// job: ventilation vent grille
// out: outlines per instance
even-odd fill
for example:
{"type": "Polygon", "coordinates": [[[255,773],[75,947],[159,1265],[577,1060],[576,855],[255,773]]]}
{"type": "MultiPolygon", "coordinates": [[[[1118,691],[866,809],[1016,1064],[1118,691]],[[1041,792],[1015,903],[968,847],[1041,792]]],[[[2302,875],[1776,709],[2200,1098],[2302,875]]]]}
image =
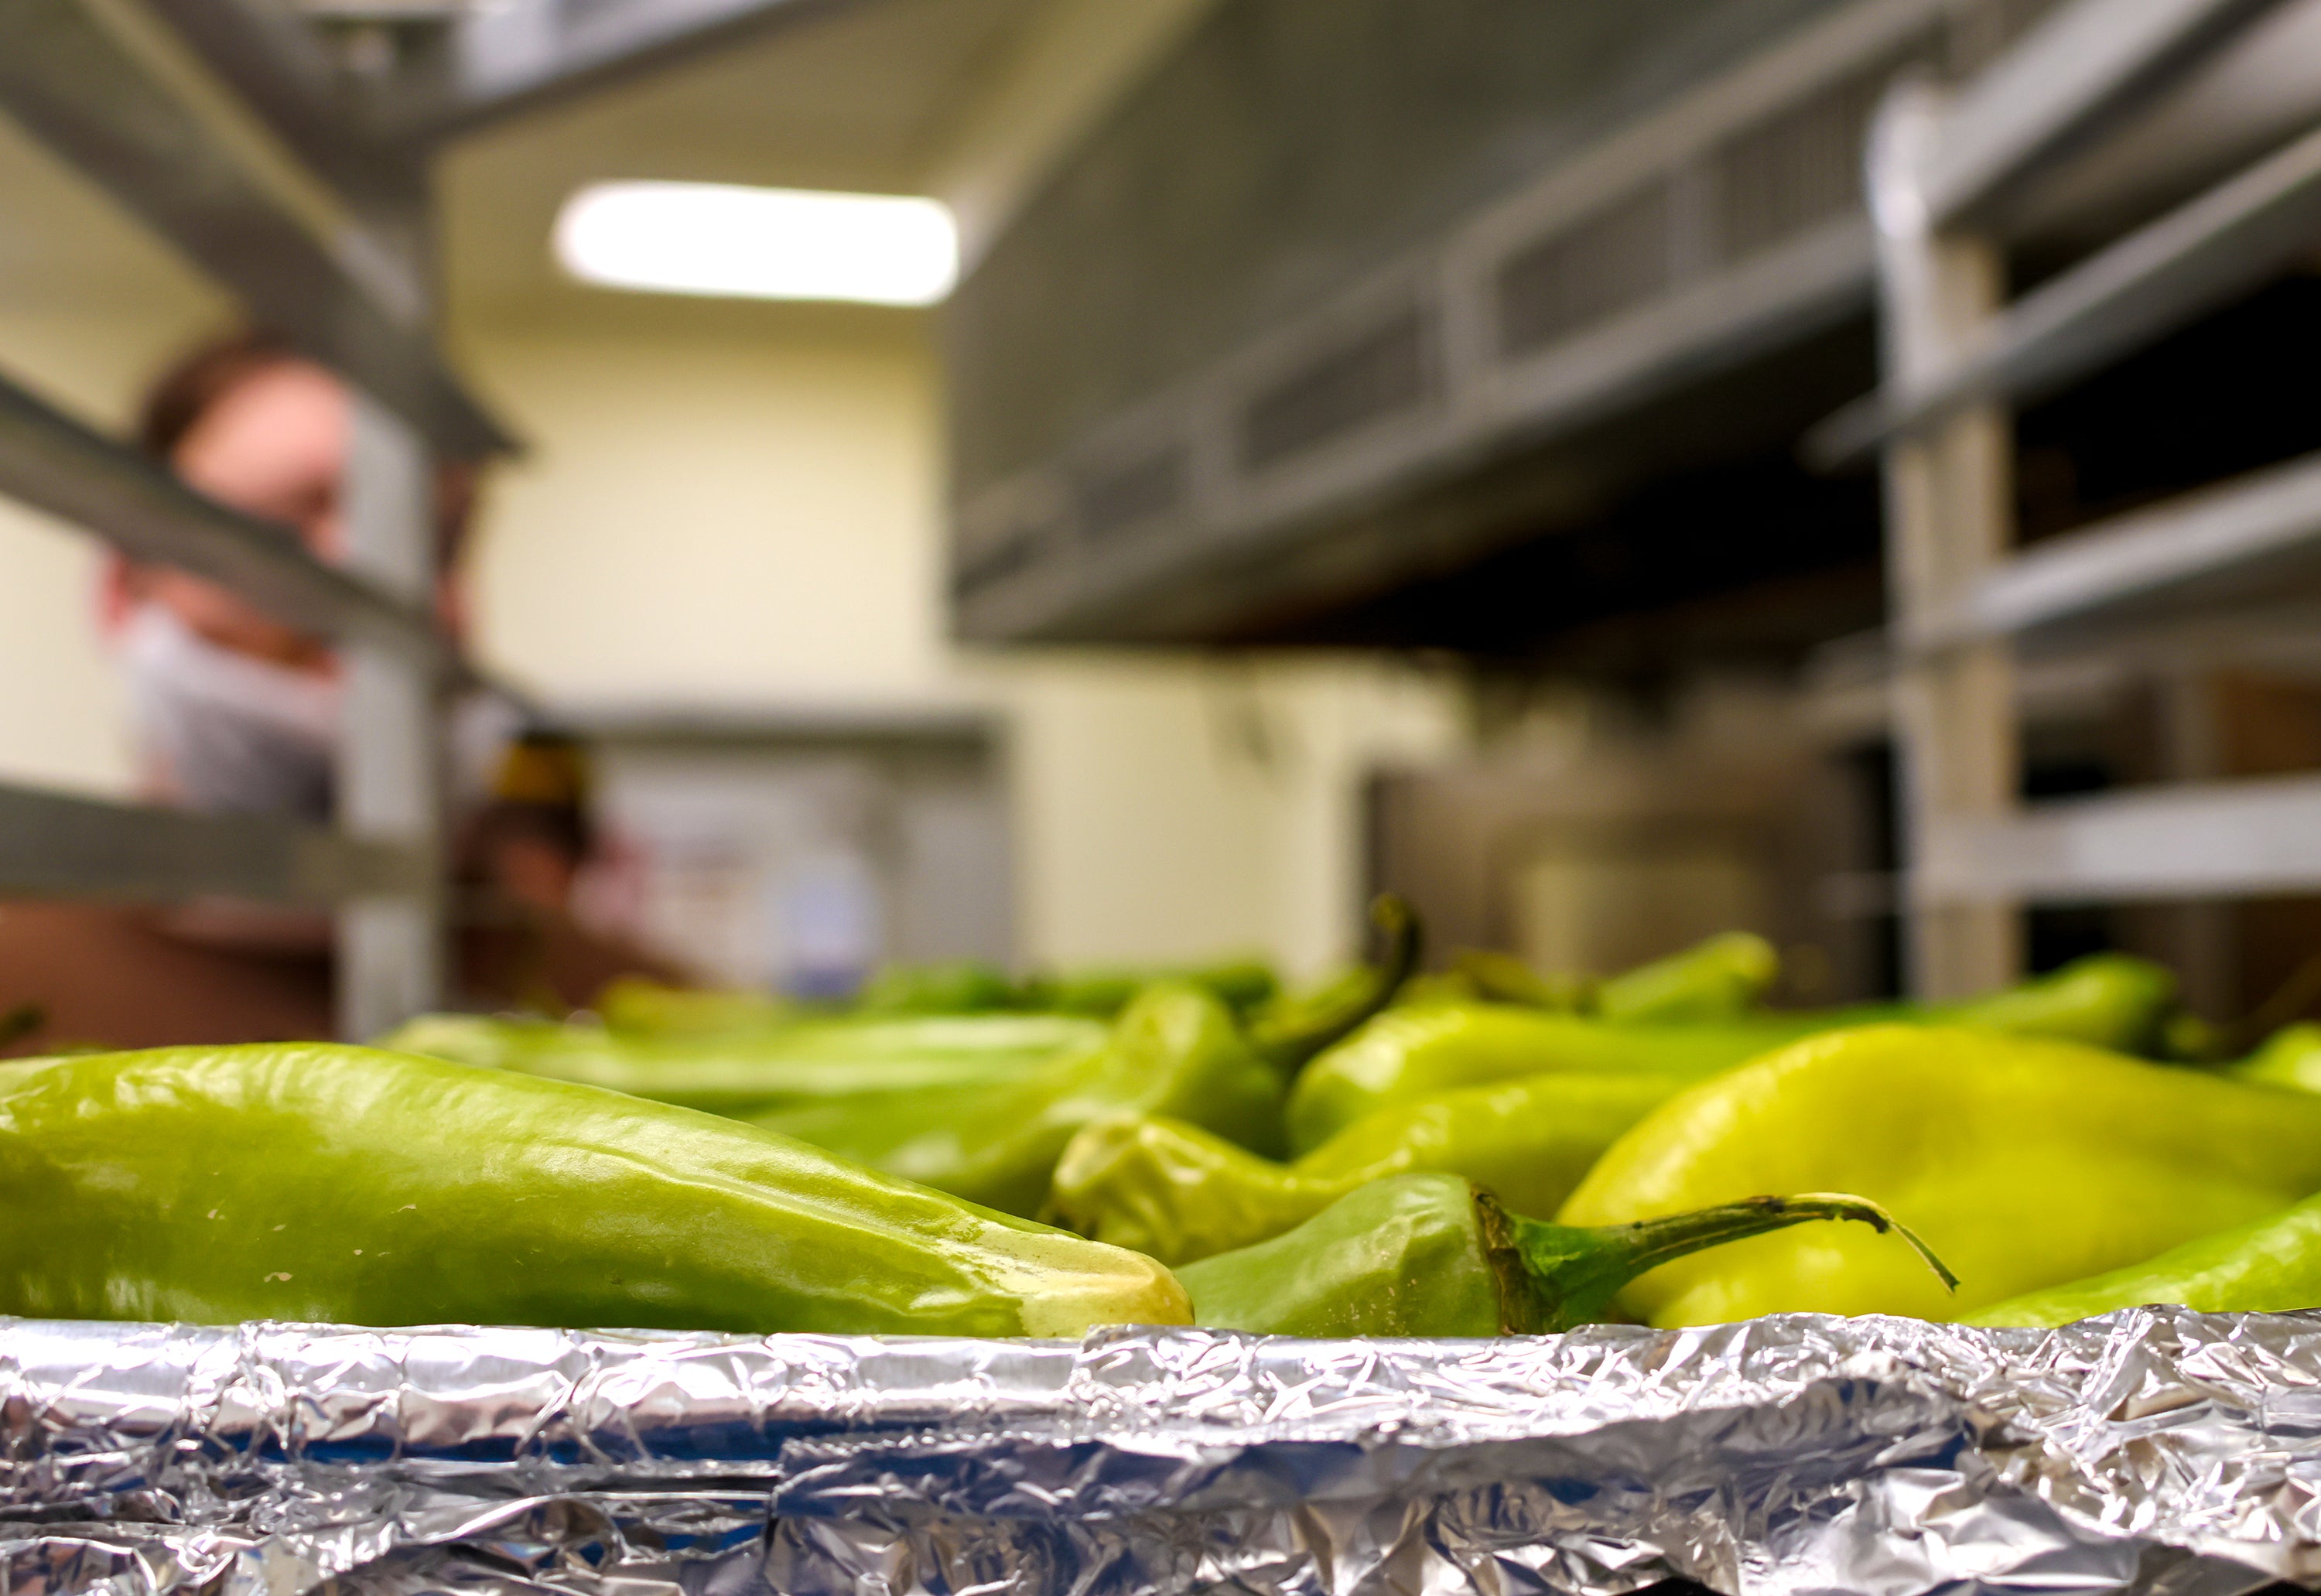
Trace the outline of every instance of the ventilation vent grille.
{"type": "Polygon", "coordinates": [[[1165,516],[1184,506],[1188,486],[1187,451],[1181,445],[1175,445],[1084,479],[1076,496],[1082,537],[1098,543],[1165,516]]]}
{"type": "Polygon", "coordinates": [[[1964,78],[1984,68],[2060,5],[2063,0],[1971,0],[1952,9],[1943,62],[1949,77],[1964,78]]]}
{"type": "Polygon", "coordinates": [[[1730,139],[1714,152],[1710,173],[1716,195],[1717,252],[1731,262],[1743,260],[1833,218],[1859,209],[1862,201],[1862,154],[1868,126],[1892,73],[1889,67],[1840,82],[1807,101],[1730,139]]]}
{"type": "Polygon", "coordinates": [[[963,559],[954,572],[953,586],[957,590],[965,591],[981,585],[1001,581],[1041,563],[1051,551],[1059,528],[1052,521],[1019,524],[974,554],[963,559]]]}
{"type": "Polygon", "coordinates": [[[1376,421],[1418,406],[1432,391],[1427,323],[1417,308],[1409,306],[1351,341],[1339,342],[1257,396],[1242,414],[1240,455],[1245,470],[1259,470],[1376,421]]]}
{"type": "Polygon", "coordinates": [[[1675,211],[1669,184],[1660,179],[1584,219],[1518,251],[1502,265],[1497,277],[1497,307],[1502,352],[1514,357],[1543,346],[1605,315],[1658,296],[1670,287],[1673,265],[1671,231],[1675,211]]]}

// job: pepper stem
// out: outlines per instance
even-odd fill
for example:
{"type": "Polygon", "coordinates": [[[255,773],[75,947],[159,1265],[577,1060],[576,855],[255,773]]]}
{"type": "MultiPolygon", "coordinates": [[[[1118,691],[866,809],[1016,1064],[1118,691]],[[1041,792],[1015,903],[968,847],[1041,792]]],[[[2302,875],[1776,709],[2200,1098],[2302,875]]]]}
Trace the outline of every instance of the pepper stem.
{"type": "Polygon", "coordinates": [[[1843,1194],[1819,1193],[1757,1197],[1632,1224],[1596,1227],[1562,1226],[1509,1214],[1486,1193],[1477,1192],[1477,1202],[1488,1251],[1502,1283],[1503,1332],[1524,1334],[1555,1333],[1603,1319],[1617,1290],[1655,1266],[1702,1249],[1815,1220],[1852,1220],[1899,1236],[1952,1291],[1958,1279],[1916,1233],[1870,1199],[1843,1194]]]}
{"type": "Polygon", "coordinates": [[[1310,1000],[1291,1005],[1251,1025],[1251,1040],[1257,1052],[1288,1078],[1294,1078],[1306,1062],[1385,1008],[1415,971],[1423,948],[1423,931],[1415,913],[1403,898],[1392,894],[1380,894],[1370,905],[1370,918],[1386,937],[1385,952],[1379,964],[1354,971],[1310,1000]]]}

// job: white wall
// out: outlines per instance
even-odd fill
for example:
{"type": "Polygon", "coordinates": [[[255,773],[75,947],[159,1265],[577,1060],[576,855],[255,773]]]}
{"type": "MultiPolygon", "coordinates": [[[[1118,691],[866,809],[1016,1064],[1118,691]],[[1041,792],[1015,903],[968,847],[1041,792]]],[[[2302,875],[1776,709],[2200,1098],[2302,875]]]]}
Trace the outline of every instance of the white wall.
{"type": "MultiPolygon", "coordinates": [[[[737,706],[987,704],[1012,725],[1020,953],[1040,962],[1188,958],[1234,948],[1263,948],[1304,971],[1340,955],[1358,924],[1360,779],[1374,761],[1433,758],[1459,741],[1453,694],[1377,660],[1240,661],[1097,652],[960,655],[943,639],[940,387],[926,321],[909,313],[685,301],[603,294],[533,276],[523,284],[455,270],[452,338],[467,370],[533,444],[492,488],[474,560],[479,652],[551,698],[737,706]]],[[[166,359],[230,316],[226,302],[106,203],[0,126],[0,368],[102,427],[124,427],[140,388],[166,359]]],[[[93,625],[97,544],[0,501],[0,778],[118,795],[131,783],[123,694],[93,625]]],[[[1012,78],[961,113],[950,141],[998,155],[947,161],[941,184],[992,215],[1038,174],[1037,148],[1091,113],[1067,95],[1025,96],[1012,78]]],[[[1143,50],[1198,14],[1202,0],[1136,0],[1143,50]]],[[[454,163],[453,264],[480,208],[454,163]]],[[[1026,60],[1049,61],[1085,21],[1036,37],[1026,60]]]]}
{"type": "Polygon", "coordinates": [[[1077,141],[1214,6],[1215,0],[1049,0],[1015,48],[988,69],[934,141],[939,147],[923,187],[950,205],[960,227],[963,259],[971,268],[1077,141]]]}
{"type": "Polygon", "coordinates": [[[1434,758],[1459,743],[1454,696],[1441,684],[1371,658],[1232,661],[1091,650],[960,653],[943,641],[937,373],[922,320],[906,314],[703,306],[607,298],[585,318],[484,308],[460,321],[458,342],[469,369],[532,442],[532,453],[495,486],[475,567],[481,652],[551,701],[747,705],[979,703],[1002,710],[1012,730],[1019,951],[1041,962],[1188,958],[1235,949],[1265,950],[1302,971],[1342,955],[1360,921],[1360,780],[1375,761],[1434,758]]]}
{"type": "MultiPolygon", "coordinates": [[[[737,705],[981,703],[1002,710],[1013,728],[1019,951],[1037,962],[1187,958],[1250,947],[1311,970],[1343,953],[1359,912],[1359,780],[1373,760],[1427,758],[1458,741],[1451,694],[1378,661],[1238,661],[1100,651],[960,655],[943,639],[936,374],[922,323],[906,314],[614,303],[596,316],[529,318],[510,311],[461,321],[458,340],[468,369],[533,445],[491,487],[474,563],[479,652],[551,698],[737,705]]],[[[98,544],[0,500],[0,779],[122,794],[131,780],[122,692],[92,623],[98,544]]],[[[0,366],[97,424],[121,427],[153,368],[224,317],[222,306],[187,283],[77,306],[46,291],[0,297],[0,366]]]]}
{"type": "MultiPolygon", "coordinates": [[[[125,428],[144,384],[158,367],[225,317],[224,300],[103,197],[0,121],[0,372],[87,423],[107,429],[125,428]]],[[[94,540],[0,498],[0,778],[111,796],[127,792],[132,778],[120,681],[96,634],[92,600],[102,550],[94,540]]]]}
{"type": "MultiPolygon", "coordinates": [[[[103,548],[94,538],[0,498],[0,779],[101,795],[124,795],[132,782],[124,697],[118,673],[96,633],[94,598],[103,548]]],[[[0,305],[0,370],[86,421],[110,428],[125,426],[140,389],[155,367],[208,327],[214,306],[189,294],[96,315],[23,298],[0,305]]]]}
{"type": "Polygon", "coordinates": [[[491,663],[560,698],[755,704],[776,698],[859,702],[924,698],[940,684],[942,668],[928,536],[938,488],[930,442],[934,424],[923,341],[912,319],[897,316],[819,318],[749,313],[703,316],[680,305],[669,315],[602,327],[499,322],[465,327],[460,343],[469,370],[533,447],[494,479],[474,567],[480,650],[491,663]]]}
{"type": "Polygon", "coordinates": [[[1270,953],[1291,971],[1312,974],[1348,954],[1362,915],[1362,785],[1373,768],[1445,758],[1463,743],[1454,695],[1443,685],[1385,660],[1355,656],[1260,660],[1080,652],[1025,654],[988,668],[1004,687],[1017,729],[1018,813],[1024,836],[1018,892],[1023,947],[1033,961],[1183,959],[1244,947],[1270,953]]]}

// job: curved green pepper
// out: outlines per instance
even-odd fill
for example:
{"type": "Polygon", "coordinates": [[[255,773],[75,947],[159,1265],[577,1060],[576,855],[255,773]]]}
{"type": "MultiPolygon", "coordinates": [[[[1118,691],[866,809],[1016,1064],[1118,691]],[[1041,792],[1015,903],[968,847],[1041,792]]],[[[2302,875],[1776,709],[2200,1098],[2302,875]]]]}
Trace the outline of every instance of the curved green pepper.
{"type": "Polygon", "coordinates": [[[1524,1218],[1456,1176],[1413,1173],[1365,1185],[1297,1227],[1269,1241],[1186,1266],[1178,1276],[1192,1298],[1195,1322],[1206,1327],[1309,1336],[1478,1336],[1560,1332],[1604,1318],[1622,1285],[1671,1258],[1812,1220],[1846,1218],[1899,1232],[1938,1272],[1941,1264],[1876,1204],[1842,1196],[1761,1197],[1637,1225],[1580,1228],[1524,1218]]]}
{"type": "MultiPolygon", "coordinates": [[[[2321,1100],[2059,1042],[1956,1029],[1884,1026],[1813,1037],[1675,1096],[1613,1145],[1558,1216],[1575,1225],[1637,1221],[1770,1189],[1852,1190],[1905,1213],[1963,1279],[1956,1309],[1967,1310],[2149,1258],[2175,1244],[2275,1211],[2321,1187],[2321,1100]]],[[[1713,1270],[1686,1260],[1655,1272],[1629,1289],[1627,1306],[1657,1326],[1723,1322],[1787,1310],[1949,1317],[1952,1307],[1885,1254],[1843,1236],[1764,1237],[1721,1256],[1713,1270]]]]}
{"type": "Polygon", "coordinates": [[[1596,1014],[1621,1021],[1655,1023],[1719,1019],[1749,1011],[1779,974],[1779,955],[1769,942],[1751,933],[1732,932],[1713,936],[1671,955],[1602,980],[1570,974],[1543,975],[1512,954],[1483,950],[1461,950],[1440,990],[1443,996],[1507,1003],[1559,1012],[1596,1014]]]}
{"type": "Polygon", "coordinates": [[[1745,932],[1730,932],[1711,937],[1677,953],[1601,981],[1595,991],[1594,1011],[1607,1020],[1646,1023],[1708,1022],[1743,1013],[1762,998],[1780,972],[1777,951],[1763,937],[1745,932]]]}
{"type": "Polygon", "coordinates": [[[2013,1034],[2051,1035],[2121,1048],[2149,1038],[2174,997],[2172,979],[2161,967],[2124,955],[2104,954],[2077,961],[2052,974],[1966,1003],[1925,1008],[1897,1006],[1837,1010],[1761,1011],[1718,1022],[1676,1025],[1623,1024],[1502,1005],[1453,1005],[1389,1011],[1315,1061],[1298,1080],[1287,1111],[1292,1148],[1306,1151],[1384,1104],[1461,1087],[1552,1071],[1648,1071],[1692,1079],[1717,1073],[1801,1036],[1880,1021],[1969,1026],[2013,1034]]]}
{"type": "Polygon", "coordinates": [[[1372,906],[1371,917],[1387,939],[1386,954],[1378,965],[1358,967],[1311,994],[1271,1002],[1247,1017],[1245,1026],[1252,1046],[1288,1079],[1294,1079],[1307,1062],[1386,1008],[1415,972],[1423,952],[1423,933],[1415,916],[1400,898],[1382,894],[1372,906]]]}
{"type": "Polygon", "coordinates": [[[969,960],[931,964],[891,966],[876,973],[857,996],[852,1008],[858,1014],[880,1016],[978,1014],[1031,1007],[1024,991],[999,968],[980,961],[969,960]]]}
{"type": "Polygon", "coordinates": [[[0,1309],[32,1316],[228,1322],[260,1318],[383,1325],[460,1321],[544,1326],[1068,1336],[1101,1323],[1183,1321],[1184,1295],[1162,1266],[1138,1255],[989,1212],[737,1123],[593,1089],[379,1051],[327,1044],[275,1044],[87,1055],[0,1065],[0,1309]]]}
{"type": "Polygon", "coordinates": [[[1682,1026],[1616,1026],[1589,1017],[1507,1005],[1459,1005],[1396,1009],[1381,1015],[1312,1063],[1295,1083],[1287,1109],[1290,1146],[1301,1154],[1316,1148],[1362,1117],[1391,1105],[1453,1090],[1551,1072],[1645,1073],[1688,1081],[1727,1069],[1797,1036],[1801,1025],[1782,1017],[1682,1026]]]}
{"type": "Polygon", "coordinates": [[[2282,1087],[2311,1092],[2321,1092],[2321,1025],[2306,1022],[2285,1026],[2272,1034],[2250,1057],[2224,1067],[2223,1073],[2248,1082],[2282,1087]]]}
{"type": "Polygon", "coordinates": [[[1116,1017],[1136,995],[1149,986],[1167,982],[1188,983],[1205,988],[1238,1016],[1249,1016],[1277,995],[1279,985],[1271,966],[1259,960],[1242,960],[1186,969],[1090,970],[1033,979],[1025,988],[1025,1007],[1107,1019],[1116,1017]]]}
{"type": "Polygon", "coordinates": [[[2124,1053],[2147,1054],[2153,1050],[2177,1000],[2177,983],[2171,971],[2151,961],[2123,953],[2098,953],[2075,960],[2045,975],[1963,1003],[1920,1006],[1896,1016],[1934,1024],[1972,1026],[2015,1035],[2052,1037],[2124,1053]]]}
{"type": "Polygon", "coordinates": [[[1251,1051],[1228,1011],[1208,991],[1191,985],[1149,987],[1120,1017],[1104,1046],[1091,1053],[1060,1060],[1010,1083],[919,1094],[915,1101],[893,1093],[866,1108],[769,1116],[757,1121],[883,1170],[1008,1212],[1031,1216],[1044,1203],[1058,1159],[1077,1131],[1097,1119],[1140,1113],[1173,1116],[1261,1150],[1279,1147],[1281,1083],[1278,1072],[1251,1051]]]}
{"type": "Polygon", "coordinates": [[[1100,1022],[1058,1016],[995,1014],[796,1024],[764,1035],[715,1038],[641,1038],[600,1027],[532,1020],[449,1015],[423,1015],[378,1041],[381,1047],[618,1090],[651,1099],[742,1117],[785,1107],[871,1094],[960,1086],[981,1088],[1017,1079],[1061,1056],[1097,1051],[1107,1033],[1100,1022]]]}
{"type": "Polygon", "coordinates": [[[767,1033],[807,1017],[808,1010],[767,993],[745,990],[700,990],[674,987],[642,977],[622,977],[607,984],[595,998],[593,1008],[606,1028],[621,1034],[641,1036],[727,1036],[767,1033]]]}
{"type": "Polygon", "coordinates": [[[2251,1223],[2189,1241],[2138,1264],[2014,1298],[1965,1317],[1964,1322],[1980,1326],[2056,1327],[2122,1309],[2168,1303],[2206,1312],[2280,1312],[2321,1308],[2321,1196],[2251,1223]]]}
{"type": "Polygon", "coordinates": [[[1419,977],[1406,985],[1398,1000],[1404,1004],[1482,1001],[1509,1004],[1562,1013],[1583,1013],[1592,1008],[1596,983],[1591,978],[1568,973],[1540,973],[1516,956],[1495,950],[1462,949],[1455,953],[1450,971],[1419,977]]]}
{"type": "Polygon", "coordinates": [[[1461,1174],[1520,1211],[1553,1212],[1616,1137],[1683,1085],[1673,1078],[1634,1072],[1615,1074],[1552,1074],[1447,1093],[1381,1108],[1288,1165],[1268,1160],[1181,1121],[1149,1117],[1097,1121],[1075,1136],[1057,1166],[1047,1215],[1086,1236],[1143,1252],[1172,1266],[1263,1241],[1298,1225],[1363,1184],[1406,1172],[1461,1174]]]}

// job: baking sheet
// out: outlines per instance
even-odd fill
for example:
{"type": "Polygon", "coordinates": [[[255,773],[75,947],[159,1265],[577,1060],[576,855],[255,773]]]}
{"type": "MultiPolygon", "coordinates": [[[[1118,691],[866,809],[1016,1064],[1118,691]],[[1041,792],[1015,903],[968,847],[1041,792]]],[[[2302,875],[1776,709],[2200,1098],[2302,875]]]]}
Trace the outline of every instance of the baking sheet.
{"type": "Polygon", "coordinates": [[[6,1443],[0,1552],[9,1591],[290,1596],[307,1591],[559,1591],[580,1596],[741,1596],[746,1592],[1457,1592],[1614,1595],[1679,1576],[1737,1595],[2115,1591],[2229,1596],[2280,1578],[2321,1584],[2321,1316],[2211,1316],[2147,1309],[2052,1332],[1978,1330],[1900,1319],[1787,1316],[1680,1333],[1605,1326],[1561,1336],[1474,1341],[1303,1341],[1181,1329],[1106,1331],[1082,1344],[256,1325],[225,1328],[0,1320],[0,1398],[6,1443]]]}

